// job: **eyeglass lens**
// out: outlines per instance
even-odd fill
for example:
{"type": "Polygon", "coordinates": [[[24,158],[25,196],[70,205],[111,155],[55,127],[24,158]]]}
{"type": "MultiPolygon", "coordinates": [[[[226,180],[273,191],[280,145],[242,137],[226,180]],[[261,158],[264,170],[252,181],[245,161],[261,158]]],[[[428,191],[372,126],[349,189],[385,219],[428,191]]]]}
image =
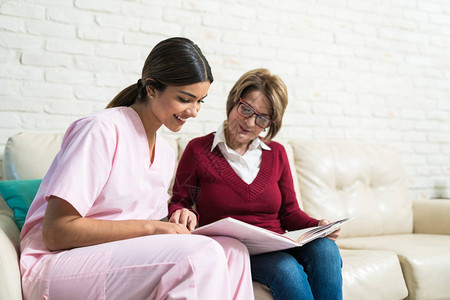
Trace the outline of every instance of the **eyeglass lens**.
{"type": "Polygon", "coordinates": [[[262,115],[258,115],[252,108],[245,103],[243,102],[242,101],[238,107],[238,112],[245,117],[250,117],[256,114],[256,116],[255,123],[260,127],[265,128],[270,124],[270,120],[262,115]]]}

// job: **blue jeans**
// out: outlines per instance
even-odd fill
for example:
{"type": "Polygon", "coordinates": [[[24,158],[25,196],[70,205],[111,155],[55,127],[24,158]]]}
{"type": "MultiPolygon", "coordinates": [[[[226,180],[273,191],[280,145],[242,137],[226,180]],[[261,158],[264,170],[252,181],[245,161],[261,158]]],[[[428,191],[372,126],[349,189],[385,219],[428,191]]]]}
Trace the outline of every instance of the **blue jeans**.
{"type": "Polygon", "coordinates": [[[327,238],[320,238],[302,246],[286,250],[272,252],[251,256],[251,269],[253,280],[261,283],[269,287],[275,300],[314,299],[319,300],[323,299],[330,300],[337,299],[342,300],[342,260],[336,243],[327,238]]]}

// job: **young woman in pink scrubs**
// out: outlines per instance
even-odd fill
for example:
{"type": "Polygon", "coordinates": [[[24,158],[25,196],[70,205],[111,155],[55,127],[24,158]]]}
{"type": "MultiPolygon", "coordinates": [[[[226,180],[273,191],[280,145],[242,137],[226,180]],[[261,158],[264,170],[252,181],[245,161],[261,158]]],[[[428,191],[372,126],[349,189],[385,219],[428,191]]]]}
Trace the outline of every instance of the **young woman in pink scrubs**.
{"type": "Polygon", "coordinates": [[[213,79],[209,65],[197,45],[184,38],[170,38],[159,43],[149,54],[138,82],[123,90],[110,102],[105,110],[77,120],[67,129],[61,148],[44,179],[30,208],[21,235],[21,255],[20,262],[24,299],[253,299],[248,251],[239,241],[224,237],[214,239],[190,234],[185,225],[158,221],[167,216],[168,191],[175,165],[175,155],[169,144],[156,132],[162,125],[177,133],[188,119],[196,117],[213,79]]]}

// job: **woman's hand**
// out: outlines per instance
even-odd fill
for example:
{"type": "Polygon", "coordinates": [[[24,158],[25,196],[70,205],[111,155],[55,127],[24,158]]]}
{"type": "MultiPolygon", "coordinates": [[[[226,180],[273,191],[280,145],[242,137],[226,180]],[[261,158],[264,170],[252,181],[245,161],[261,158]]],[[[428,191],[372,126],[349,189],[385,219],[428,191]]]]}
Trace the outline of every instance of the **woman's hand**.
{"type": "Polygon", "coordinates": [[[184,225],[190,231],[194,229],[196,227],[197,223],[197,216],[191,211],[185,208],[183,208],[175,211],[170,218],[169,221],[170,222],[184,225]]]}
{"type": "MultiPolygon", "coordinates": [[[[330,240],[336,241],[340,234],[340,228],[337,229],[337,230],[333,232],[328,235],[327,234],[327,238],[332,239],[330,240]]],[[[321,219],[318,224],[320,226],[325,225],[330,223],[329,221],[325,219],[321,219]]]]}
{"type": "Polygon", "coordinates": [[[152,223],[153,230],[150,234],[190,234],[190,231],[184,225],[180,224],[176,224],[163,221],[148,221],[152,223]]]}

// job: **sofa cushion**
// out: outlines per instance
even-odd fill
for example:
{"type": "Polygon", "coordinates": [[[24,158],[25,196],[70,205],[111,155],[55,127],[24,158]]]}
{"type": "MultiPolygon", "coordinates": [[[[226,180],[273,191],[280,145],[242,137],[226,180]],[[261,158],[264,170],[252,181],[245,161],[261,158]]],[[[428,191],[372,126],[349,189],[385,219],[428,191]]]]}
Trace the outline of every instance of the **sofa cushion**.
{"type": "Polygon", "coordinates": [[[21,230],[25,220],[29,207],[35,196],[37,192],[42,181],[41,179],[36,179],[32,180],[16,180],[0,181],[0,194],[6,202],[9,207],[13,212],[14,221],[20,230],[21,230]]]}
{"type": "Polygon", "coordinates": [[[342,227],[341,236],[347,237],[403,233],[412,233],[412,203],[409,196],[404,175],[399,157],[396,152],[383,146],[339,143],[331,144],[295,141],[291,143],[294,151],[295,163],[304,210],[313,217],[334,220],[353,216],[353,221],[342,227]]]}
{"type": "Polygon", "coordinates": [[[266,286],[258,282],[254,281],[253,280],[253,285],[255,300],[273,300],[273,297],[271,292],[269,288],[266,286]]]}
{"type": "Polygon", "coordinates": [[[343,295],[345,300],[383,299],[390,300],[399,299],[403,299],[409,294],[405,283],[399,261],[395,253],[391,251],[369,250],[352,250],[340,249],[341,254],[343,261],[343,269],[342,273],[343,279],[343,295]]]}
{"type": "Polygon", "coordinates": [[[400,235],[391,235],[371,237],[365,237],[338,239],[338,244],[340,248],[353,249],[390,250],[396,253],[399,259],[407,286],[409,291],[408,299],[450,299],[450,286],[449,282],[450,274],[450,236],[446,235],[416,234],[402,234],[400,235]]]}
{"type": "MultiPolygon", "coordinates": [[[[380,300],[384,299],[389,300],[395,300],[404,299],[409,294],[403,276],[399,261],[396,254],[392,251],[372,250],[351,250],[341,249],[340,251],[344,262],[342,271],[343,281],[343,295],[345,300],[368,300],[375,299],[380,300]]],[[[270,290],[264,285],[258,282],[253,282],[255,295],[255,299],[262,300],[269,300],[273,299],[270,290]]]]}

